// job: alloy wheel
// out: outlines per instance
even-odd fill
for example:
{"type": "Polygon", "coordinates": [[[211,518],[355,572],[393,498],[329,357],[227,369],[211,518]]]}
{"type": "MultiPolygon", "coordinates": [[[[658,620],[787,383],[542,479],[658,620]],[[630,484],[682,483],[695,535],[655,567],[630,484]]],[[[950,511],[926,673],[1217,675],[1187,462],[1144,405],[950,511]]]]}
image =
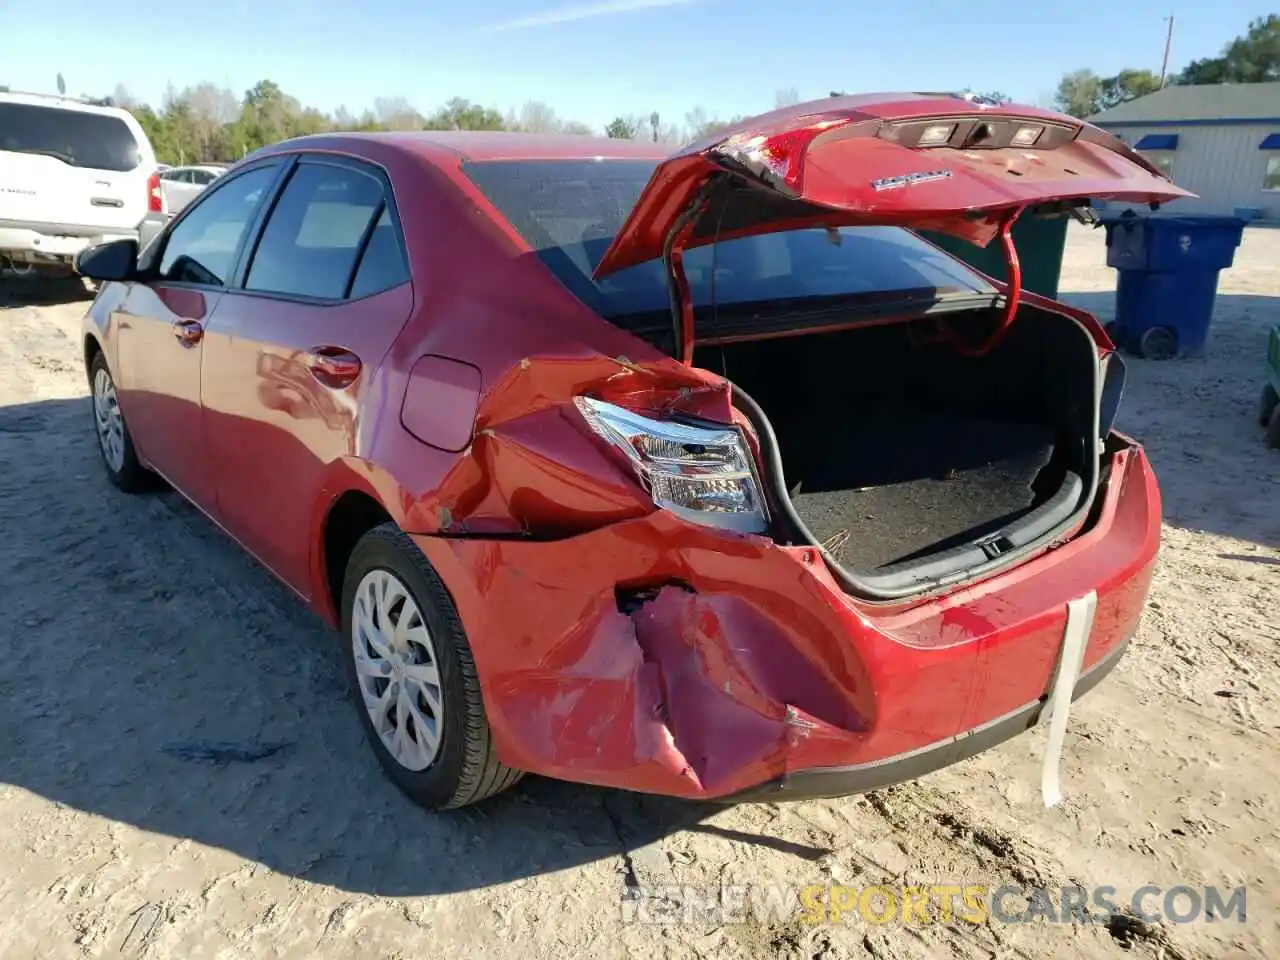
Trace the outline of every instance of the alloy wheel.
{"type": "Polygon", "coordinates": [[[93,391],[93,402],[96,430],[103,455],[109,469],[114,473],[119,473],[124,468],[125,452],[123,419],[119,408],[116,389],[109,373],[105,368],[99,368],[94,378],[93,391]]]}
{"type": "Polygon", "coordinates": [[[443,694],[435,648],[419,606],[404,583],[387,569],[373,569],[362,578],[356,590],[351,620],[351,637],[356,675],[361,697],[380,741],[390,755],[405,769],[418,772],[430,766],[439,752],[443,722],[443,694]]]}

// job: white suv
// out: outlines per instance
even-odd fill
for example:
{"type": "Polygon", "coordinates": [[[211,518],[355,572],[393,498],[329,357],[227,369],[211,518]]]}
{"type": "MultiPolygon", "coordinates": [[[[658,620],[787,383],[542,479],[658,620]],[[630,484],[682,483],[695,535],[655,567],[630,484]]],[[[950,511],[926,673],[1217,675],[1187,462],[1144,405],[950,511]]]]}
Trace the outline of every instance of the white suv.
{"type": "Polygon", "coordinates": [[[93,244],[123,238],[136,238],[151,209],[161,207],[150,192],[157,163],[151,144],[134,117],[122,109],[95,105],[66,97],[0,92],[0,269],[9,266],[23,273],[33,268],[52,275],[69,275],[74,254],[93,244]]]}

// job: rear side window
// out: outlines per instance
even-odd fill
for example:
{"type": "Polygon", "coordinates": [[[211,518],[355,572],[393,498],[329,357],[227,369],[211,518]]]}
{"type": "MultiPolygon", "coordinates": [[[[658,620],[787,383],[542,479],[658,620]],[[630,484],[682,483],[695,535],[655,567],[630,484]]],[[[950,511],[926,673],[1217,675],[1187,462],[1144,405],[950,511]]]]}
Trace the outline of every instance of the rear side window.
{"type": "Polygon", "coordinates": [[[384,209],[371,235],[354,278],[349,295],[350,299],[357,299],[390,289],[407,281],[409,277],[403,253],[388,209],[384,209]]]}
{"type": "Polygon", "coordinates": [[[222,286],[226,282],[247,229],[278,172],[278,167],[270,166],[250,170],[202,194],[196,204],[175,226],[166,241],[159,269],[161,278],[172,281],[222,286]]]}
{"type": "Polygon", "coordinates": [[[76,167],[122,172],[134,170],[141,162],[139,145],[128,125],[116,116],[32,104],[0,103],[0,151],[5,151],[50,156],[76,167]]]}
{"type": "Polygon", "coordinates": [[[386,208],[383,184],[377,177],[346,166],[302,161],[287,183],[264,229],[245,283],[247,290],[334,300],[350,296],[364,296],[405,280],[398,239],[386,208]]]}

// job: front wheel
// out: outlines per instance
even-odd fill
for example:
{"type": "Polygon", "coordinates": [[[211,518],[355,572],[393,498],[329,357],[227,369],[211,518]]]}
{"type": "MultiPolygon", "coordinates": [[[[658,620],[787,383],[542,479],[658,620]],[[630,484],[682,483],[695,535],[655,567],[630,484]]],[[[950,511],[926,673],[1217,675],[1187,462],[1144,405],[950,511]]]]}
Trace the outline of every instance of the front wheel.
{"type": "Polygon", "coordinates": [[[92,395],[92,410],[99,449],[108,478],[115,486],[128,492],[136,492],[146,489],[153,480],[153,475],[142,466],[136,454],[131,436],[119,406],[116,386],[104,355],[99,352],[93,358],[89,371],[92,395]]]}
{"type": "Polygon", "coordinates": [[[347,564],[342,597],[343,653],[353,697],[367,737],[384,770],[405,794],[427,809],[449,809],[477,802],[512,786],[522,774],[501,764],[494,750],[472,654],[455,607],[438,576],[423,554],[393,523],[375,528],[359,540],[347,564]]]}

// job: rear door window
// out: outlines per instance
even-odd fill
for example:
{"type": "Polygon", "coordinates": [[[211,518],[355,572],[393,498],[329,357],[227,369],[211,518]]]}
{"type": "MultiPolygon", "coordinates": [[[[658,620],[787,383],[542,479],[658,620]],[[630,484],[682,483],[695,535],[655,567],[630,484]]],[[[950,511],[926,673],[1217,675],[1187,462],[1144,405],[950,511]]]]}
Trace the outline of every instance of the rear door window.
{"type": "Polygon", "coordinates": [[[370,237],[353,280],[349,295],[350,299],[357,299],[390,289],[407,281],[409,276],[405,259],[389,209],[385,207],[370,237]]]}
{"type": "Polygon", "coordinates": [[[0,102],[0,151],[36,154],[54,157],[72,166],[118,172],[133,171],[141,161],[139,145],[128,125],[117,116],[32,104],[0,102]]]}
{"type": "Polygon", "coordinates": [[[363,252],[369,269],[355,279],[362,296],[374,291],[394,273],[395,258],[388,260],[388,250],[392,248],[397,259],[400,255],[398,238],[384,204],[383,182],[371,171],[367,174],[351,166],[302,160],[286,185],[262,233],[245,284],[245,290],[331,300],[345,299],[363,252]]]}
{"type": "Polygon", "coordinates": [[[159,269],[160,277],[164,280],[220,286],[225,285],[249,226],[277,174],[277,167],[273,165],[249,170],[201,194],[197,202],[175,226],[166,241],[159,269]]]}

